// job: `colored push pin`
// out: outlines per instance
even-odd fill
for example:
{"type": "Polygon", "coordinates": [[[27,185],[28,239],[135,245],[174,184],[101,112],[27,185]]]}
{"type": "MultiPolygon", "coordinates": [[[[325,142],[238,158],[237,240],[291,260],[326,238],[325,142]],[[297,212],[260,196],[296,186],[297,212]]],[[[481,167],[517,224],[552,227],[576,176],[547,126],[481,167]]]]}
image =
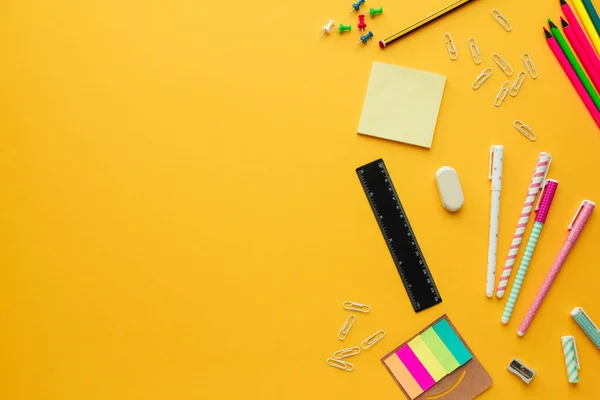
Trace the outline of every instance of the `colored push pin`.
{"type": "Polygon", "coordinates": [[[321,40],[322,38],[326,33],[329,34],[331,33],[331,30],[335,21],[333,20],[329,20],[328,24],[322,27],[323,31],[320,37],[321,40]]]}
{"type": "Polygon", "coordinates": [[[372,38],[373,37],[373,33],[370,31],[365,35],[360,37],[360,41],[355,45],[358,46],[361,42],[364,44],[366,44],[368,40],[372,38]]]}
{"type": "Polygon", "coordinates": [[[365,35],[364,34],[364,28],[368,27],[367,26],[364,20],[365,19],[365,15],[364,14],[360,14],[359,16],[358,14],[359,22],[358,27],[361,31],[361,34],[365,35]]]}
{"type": "Polygon", "coordinates": [[[358,0],[357,2],[352,4],[353,9],[352,9],[350,14],[351,14],[355,11],[359,11],[361,6],[364,4],[365,0],[358,0]]]}
{"type": "Polygon", "coordinates": [[[376,16],[377,15],[381,15],[383,11],[382,7],[378,8],[380,9],[370,8],[370,14],[372,18],[376,16]]]}
{"type": "Polygon", "coordinates": [[[340,34],[346,31],[351,31],[351,25],[346,25],[340,24],[338,28],[340,33],[340,34]]]}

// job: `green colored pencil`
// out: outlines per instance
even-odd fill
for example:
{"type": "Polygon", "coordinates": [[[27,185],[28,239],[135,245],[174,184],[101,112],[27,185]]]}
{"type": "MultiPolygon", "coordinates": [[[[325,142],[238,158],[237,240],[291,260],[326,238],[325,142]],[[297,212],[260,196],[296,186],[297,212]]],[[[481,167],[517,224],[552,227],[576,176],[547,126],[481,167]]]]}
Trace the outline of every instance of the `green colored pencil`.
{"type": "Polygon", "coordinates": [[[567,43],[565,38],[555,24],[549,19],[548,20],[550,25],[551,31],[563,52],[579,78],[598,110],[600,111],[600,98],[576,58],[574,54],[567,43]]]}
{"type": "Polygon", "coordinates": [[[583,4],[589,15],[596,30],[596,31],[600,33],[600,18],[593,4],[590,0],[583,0],[583,4]]]}

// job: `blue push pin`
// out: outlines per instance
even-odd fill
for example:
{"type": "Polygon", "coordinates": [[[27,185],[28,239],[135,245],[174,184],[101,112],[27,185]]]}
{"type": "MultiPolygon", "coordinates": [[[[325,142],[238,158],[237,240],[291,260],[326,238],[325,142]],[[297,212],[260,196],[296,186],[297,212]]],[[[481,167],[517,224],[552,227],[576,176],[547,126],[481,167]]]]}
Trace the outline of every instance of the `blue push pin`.
{"type": "Polygon", "coordinates": [[[362,41],[363,44],[366,44],[368,40],[372,38],[373,37],[373,33],[370,31],[365,35],[360,37],[360,41],[357,43],[355,47],[359,45],[362,41]]]}
{"type": "Polygon", "coordinates": [[[359,11],[361,6],[364,4],[365,0],[358,0],[357,2],[352,4],[353,9],[352,9],[350,14],[351,14],[355,11],[359,11]]]}

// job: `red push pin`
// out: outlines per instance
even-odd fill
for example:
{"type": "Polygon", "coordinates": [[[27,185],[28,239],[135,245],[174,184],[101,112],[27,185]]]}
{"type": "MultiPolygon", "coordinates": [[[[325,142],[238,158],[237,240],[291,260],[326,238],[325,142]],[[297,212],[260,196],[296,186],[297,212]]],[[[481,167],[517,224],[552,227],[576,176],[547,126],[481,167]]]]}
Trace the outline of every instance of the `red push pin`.
{"type": "Polygon", "coordinates": [[[364,14],[360,14],[358,15],[359,21],[358,27],[361,31],[361,34],[365,35],[364,34],[364,30],[367,26],[367,24],[365,22],[365,16],[364,14]]]}

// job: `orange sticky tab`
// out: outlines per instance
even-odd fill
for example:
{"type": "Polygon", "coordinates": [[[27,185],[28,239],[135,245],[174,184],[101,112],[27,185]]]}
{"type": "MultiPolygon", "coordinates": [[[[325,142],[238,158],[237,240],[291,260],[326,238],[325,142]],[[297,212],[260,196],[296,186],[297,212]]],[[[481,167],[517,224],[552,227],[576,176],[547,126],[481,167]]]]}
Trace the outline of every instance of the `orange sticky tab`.
{"type": "Polygon", "coordinates": [[[424,392],[422,389],[402,362],[395,353],[391,355],[391,356],[384,360],[385,363],[396,379],[412,400],[424,392]]]}

